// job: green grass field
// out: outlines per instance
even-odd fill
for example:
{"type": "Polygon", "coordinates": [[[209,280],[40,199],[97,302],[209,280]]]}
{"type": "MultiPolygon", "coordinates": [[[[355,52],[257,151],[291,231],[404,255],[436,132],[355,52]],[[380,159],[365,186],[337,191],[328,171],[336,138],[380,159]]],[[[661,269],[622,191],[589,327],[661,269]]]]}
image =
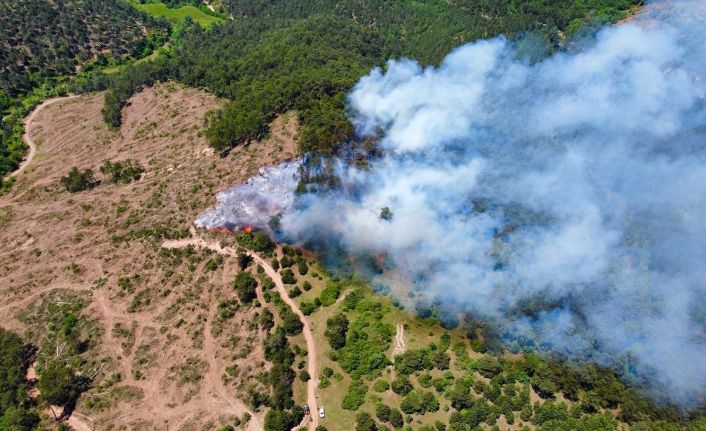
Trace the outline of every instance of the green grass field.
{"type": "Polygon", "coordinates": [[[208,28],[215,24],[219,23],[223,21],[221,18],[210,15],[191,5],[185,6],[175,9],[171,9],[162,3],[153,3],[145,4],[133,3],[135,7],[151,15],[159,17],[164,17],[172,21],[180,21],[184,19],[188,16],[200,25],[204,27],[208,28]]]}

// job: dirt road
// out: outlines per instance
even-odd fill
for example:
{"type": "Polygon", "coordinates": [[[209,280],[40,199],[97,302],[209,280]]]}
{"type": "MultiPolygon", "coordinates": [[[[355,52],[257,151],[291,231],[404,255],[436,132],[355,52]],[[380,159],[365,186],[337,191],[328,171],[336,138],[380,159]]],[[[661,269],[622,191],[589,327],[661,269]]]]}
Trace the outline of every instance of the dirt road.
{"type": "Polygon", "coordinates": [[[396,326],[395,347],[393,352],[393,356],[399,354],[403,353],[406,349],[406,345],[404,337],[404,325],[399,322],[396,326]]]}
{"type": "Polygon", "coordinates": [[[15,177],[24,171],[28,166],[36,154],[37,148],[36,143],[31,138],[29,134],[29,129],[31,124],[39,112],[48,106],[58,102],[80,97],[77,95],[71,95],[69,96],[59,97],[48,99],[37,106],[24,120],[24,126],[23,141],[29,146],[29,150],[25,158],[18,169],[9,174],[9,178],[15,177]]]}
{"type": "MultiPolygon", "coordinates": [[[[307,401],[311,412],[310,416],[311,420],[308,424],[308,430],[314,431],[319,422],[318,409],[318,405],[315,392],[318,373],[317,368],[317,352],[312,330],[309,322],[294,300],[289,297],[286,289],[281,277],[267,261],[254,253],[248,252],[254,259],[256,263],[262,266],[266,273],[274,282],[277,290],[283,300],[299,318],[303,325],[303,334],[307,348],[307,359],[308,365],[307,370],[311,377],[307,384],[307,401]]],[[[182,248],[190,245],[196,247],[200,247],[209,249],[226,256],[237,256],[236,250],[230,247],[223,247],[216,242],[209,242],[197,236],[192,228],[192,237],[179,240],[171,240],[165,241],[162,245],[163,248],[182,248]]]]}

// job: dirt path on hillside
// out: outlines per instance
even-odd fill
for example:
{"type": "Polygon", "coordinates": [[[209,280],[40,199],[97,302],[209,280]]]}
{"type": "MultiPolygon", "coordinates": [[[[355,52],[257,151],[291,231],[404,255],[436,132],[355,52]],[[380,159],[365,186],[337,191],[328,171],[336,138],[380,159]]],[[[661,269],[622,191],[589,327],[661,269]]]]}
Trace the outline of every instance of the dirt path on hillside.
{"type": "Polygon", "coordinates": [[[217,302],[212,298],[207,320],[205,323],[204,336],[204,352],[213,352],[213,354],[209,354],[207,358],[209,366],[205,375],[205,379],[220,398],[224,400],[236,412],[248,412],[251,416],[251,420],[250,427],[257,430],[262,429],[262,425],[252,411],[240,400],[230,395],[221,378],[221,369],[223,369],[223,364],[216,354],[216,341],[214,340],[210,330],[211,325],[215,317],[217,310],[217,302]]]}
{"type": "Polygon", "coordinates": [[[398,322],[396,326],[395,347],[393,351],[393,356],[399,354],[403,353],[406,349],[406,343],[404,337],[404,325],[398,322]]]}
{"type": "Polygon", "coordinates": [[[79,95],[71,95],[69,96],[59,97],[47,99],[36,107],[24,120],[24,132],[22,137],[25,143],[29,146],[29,150],[25,158],[18,169],[9,174],[8,179],[16,176],[23,172],[29,165],[36,154],[37,148],[36,144],[29,135],[29,129],[37,114],[47,107],[58,102],[68,100],[79,97],[79,95]]]}
{"type": "MultiPolygon", "coordinates": [[[[274,281],[276,288],[282,299],[292,310],[299,318],[303,325],[303,333],[307,347],[307,359],[308,365],[307,370],[311,377],[307,384],[307,402],[310,408],[310,416],[311,420],[308,424],[308,430],[314,431],[319,422],[318,409],[318,405],[315,392],[318,373],[317,368],[317,353],[316,346],[310,324],[294,300],[289,297],[281,277],[267,261],[254,253],[248,252],[249,255],[253,257],[256,263],[262,266],[268,276],[274,281]]],[[[237,254],[236,250],[230,247],[223,247],[216,242],[209,242],[195,235],[193,237],[179,240],[170,240],[163,242],[162,248],[181,248],[189,246],[200,247],[209,249],[223,255],[235,257],[237,254]]],[[[194,228],[191,229],[192,235],[195,234],[194,228]]]]}

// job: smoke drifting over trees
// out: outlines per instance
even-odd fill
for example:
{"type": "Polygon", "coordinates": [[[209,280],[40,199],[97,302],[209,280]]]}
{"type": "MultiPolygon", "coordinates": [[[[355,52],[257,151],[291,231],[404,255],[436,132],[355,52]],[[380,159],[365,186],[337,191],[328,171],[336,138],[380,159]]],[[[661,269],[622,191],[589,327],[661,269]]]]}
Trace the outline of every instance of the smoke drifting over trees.
{"type": "Polygon", "coordinates": [[[502,38],[466,45],[453,51],[438,68],[423,69],[412,60],[389,61],[386,70],[375,69],[358,83],[349,97],[355,125],[361,136],[378,136],[385,155],[363,171],[341,164],[338,172],[343,184],[337,191],[301,195],[296,211],[282,215],[281,230],[288,238],[304,242],[330,242],[333,237],[353,253],[386,254],[400,272],[415,284],[416,298],[433,303],[457,305],[497,324],[507,339],[575,358],[586,358],[602,364],[620,364],[655,391],[685,405],[705,400],[706,377],[701,366],[706,355],[706,179],[704,48],[703,41],[705,7],[697,2],[677,2],[652,6],[635,22],[605,29],[581,48],[529,65],[520,50],[502,38]],[[395,217],[380,219],[380,209],[388,207],[395,217]]]}

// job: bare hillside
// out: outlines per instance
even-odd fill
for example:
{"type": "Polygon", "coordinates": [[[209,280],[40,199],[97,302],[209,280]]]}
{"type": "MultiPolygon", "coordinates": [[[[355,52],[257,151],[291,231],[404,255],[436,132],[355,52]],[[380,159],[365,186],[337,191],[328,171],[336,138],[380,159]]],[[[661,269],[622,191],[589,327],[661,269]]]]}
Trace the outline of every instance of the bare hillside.
{"type": "Polygon", "coordinates": [[[98,429],[127,428],[152,429],[193,429],[208,424],[217,425],[249,411],[254,415],[249,427],[257,429],[262,415],[248,408],[244,399],[250,385],[258,385],[252,377],[262,369],[261,341],[265,332],[253,323],[258,307],[241,308],[234,313],[221,313],[235,293],[229,284],[238,268],[209,251],[161,251],[161,240],[183,236],[198,213],[210,205],[218,188],[244,180],[261,166],[292,155],[297,124],[293,115],[283,116],[274,123],[272,136],[265,142],[239,149],[226,158],[215,157],[201,136],[204,114],[222,103],[206,93],[166,83],[133,96],[125,110],[122,130],[110,132],[101,119],[102,93],[51,104],[37,114],[28,132],[38,146],[37,155],[18,178],[13,192],[0,198],[0,260],[0,309],[5,317],[2,326],[27,334],[27,339],[41,346],[48,342],[37,328],[52,316],[51,303],[74,303],[88,325],[89,351],[81,360],[99,372],[90,391],[82,395],[73,418],[83,418],[98,429]],[[146,169],[141,180],[120,186],[106,181],[91,190],[69,194],[59,182],[71,167],[98,169],[104,160],[117,161],[134,158],[146,169]]]}

